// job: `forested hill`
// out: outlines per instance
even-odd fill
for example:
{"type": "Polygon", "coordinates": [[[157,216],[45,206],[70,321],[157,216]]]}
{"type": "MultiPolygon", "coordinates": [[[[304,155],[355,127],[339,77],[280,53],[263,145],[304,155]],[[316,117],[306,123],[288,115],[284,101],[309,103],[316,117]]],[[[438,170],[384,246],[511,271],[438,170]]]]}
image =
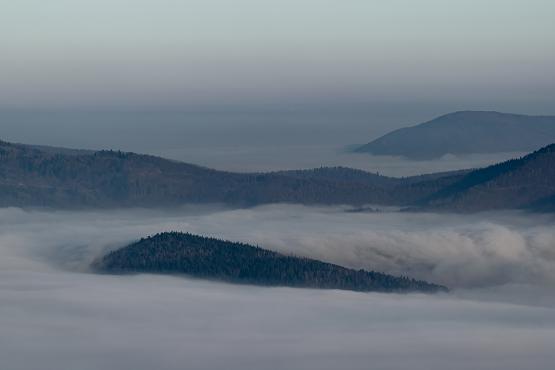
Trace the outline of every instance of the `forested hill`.
{"type": "Polygon", "coordinates": [[[369,204],[460,211],[473,211],[523,208],[553,211],[555,202],[555,145],[550,145],[524,157],[473,171],[459,171],[402,178],[394,178],[342,167],[262,173],[230,173],[147,155],[109,151],[90,152],[52,149],[0,142],[0,206],[65,208],[174,207],[190,203],[218,203],[239,207],[273,203],[291,203],[311,205],[347,205],[360,206],[369,204]]]}
{"type": "Polygon", "coordinates": [[[515,152],[528,152],[549,144],[555,142],[555,116],[532,116],[486,111],[461,111],[444,115],[427,122],[415,126],[403,128],[393,131],[355,150],[357,152],[364,152],[376,155],[385,155],[402,156],[413,159],[425,159],[438,158],[446,154],[461,154],[515,152]]]}
{"type": "Polygon", "coordinates": [[[143,239],[124,248],[112,252],[92,264],[95,270],[110,273],[145,273],[184,274],[194,277],[236,283],[269,286],[279,286],[326,289],[339,289],[366,292],[410,292],[414,291],[431,292],[447,291],[445,287],[404,277],[398,277],[376,272],[349,269],[336,265],[311,259],[285,255],[246,244],[226,241],[184,233],[168,232],[143,239]]]}
{"type": "Polygon", "coordinates": [[[430,208],[463,211],[476,211],[498,209],[515,209],[519,208],[538,209],[549,211],[555,210],[555,143],[521,158],[515,159],[470,172],[450,185],[425,199],[422,204],[430,208]]]}
{"type": "Polygon", "coordinates": [[[343,204],[360,205],[365,204],[406,205],[431,194],[460,177],[460,173],[399,179],[381,176],[362,171],[343,168],[325,168],[312,170],[241,174],[221,171],[147,155],[110,151],[91,152],[40,147],[0,142],[0,206],[71,208],[148,207],[178,206],[187,203],[220,203],[241,206],[283,202],[305,204],[343,204]]]}

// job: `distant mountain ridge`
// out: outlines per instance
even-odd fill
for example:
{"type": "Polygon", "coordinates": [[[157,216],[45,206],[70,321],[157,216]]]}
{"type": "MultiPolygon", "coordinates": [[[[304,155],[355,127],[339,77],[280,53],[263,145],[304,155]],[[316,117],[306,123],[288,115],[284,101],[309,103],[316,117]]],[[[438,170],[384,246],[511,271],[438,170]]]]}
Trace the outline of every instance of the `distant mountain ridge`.
{"type": "Polygon", "coordinates": [[[555,116],[534,116],[503,113],[491,111],[460,111],[441,116],[427,122],[393,131],[375,140],[356,149],[355,152],[379,155],[401,156],[417,160],[438,158],[448,154],[467,154],[513,152],[528,152],[549,144],[555,142],[555,116]]]}
{"type": "Polygon", "coordinates": [[[408,292],[417,291],[430,293],[447,291],[446,287],[404,277],[397,277],[372,271],[354,270],[308,258],[290,256],[246,244],[205,237],[187,233],[165,232],[138,241],[127,246],[109,253],[98,260],[92,266],[95,270],[108,273],[150,273],[185,274],[194,277],[236,283],[269,286],[281,286],[326,289],[339,289],[366,292],[408,292]]]}
{"type": "Polygon", "coordinates": [[[469,212],[497,209],[526,209],[555,211],[555,143],[520,158],[475,170],[466,170],[401,178],[395,178],[343,167],[325,167],[313,169],[262,173],[236,173],[221,171],[147,155],[109,151],[87,152],[83,151],[44,150],[38,147],[0,142],[0,207],[43,207],[73,209],[90,208],[143,207],[155,208],[174,207],[186,204],[217,203],[240,207],[274,203],[290,203],[310,205],[351,205],[359,208],[369,204],[400,207],[409,209],[469,212]]]}
{"type": "Polygon", "coordinates": [[[264,173],[234,173],[221,171],[147,155],[110,151],[89,152],[85,151],[44,150],[40,147],[0,142],[0,206],[71,208],[152,207],[178,206],[187,203],[221,203],[239,206],[247,206],[270,203],[341,204],[361,205],[370,203],[392,205],[406,204],[433,193],[454,180],[461,173],[412,177],[404,179],[391,178],[362,171],[338,167],[298,171],[288,171],[264,173]]]}

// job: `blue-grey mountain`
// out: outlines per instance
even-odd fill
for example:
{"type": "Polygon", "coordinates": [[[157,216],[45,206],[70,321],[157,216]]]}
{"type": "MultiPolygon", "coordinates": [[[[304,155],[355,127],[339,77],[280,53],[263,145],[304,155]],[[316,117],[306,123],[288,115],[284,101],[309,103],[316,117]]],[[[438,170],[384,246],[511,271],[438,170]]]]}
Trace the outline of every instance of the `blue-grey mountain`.
{"type": "Polygon", "coordinates": [[[555,116],[533,116],[484,111],[462,111],[444,115],[427,122],[393,131],[367,144],[355,149],[356,152],[377,155],[401,156],[415,160],[439,158],[447,154],[460,155],[465,154],[514,152],[528,152],[549,144],[555,142],[555,116]]]}
{"type": "Polygon", "coordinates": [[[221,171],[147,155],[109,151],[66,151],[0,142],[0,206],[65,208],[172,207],[193,203],[219,203],[237,207],[274,203],[292,203],[312,205],[351,205],[361,209],[370,204],[411,208],[440,209],[450,211],[478,211],[494,209],[534,209],[555,210],[555,144],[549,145],[526,156],[481,169],[450,172],[401,178],[386,177],[364,171],[340,167],[261,173],[236,173],[221,171]]]}
{"type": "Polygon", "coordinates": [[[330,204],[362,205],[370,203],[392,205],[410,204],[416,200],[436,192],[459,178],[460,172],[414,177],[403,179],[386,177],[371,173],[339,167],[297,171],[288,171],[264,173],[231,173],[147,155],[110,151],[93,152],[61,150],[0,142],[0,206],[72,208],[149,207],[177,206],[188,203],[221,203],[236,206],[248,206],[271,203],[330,204]]]}

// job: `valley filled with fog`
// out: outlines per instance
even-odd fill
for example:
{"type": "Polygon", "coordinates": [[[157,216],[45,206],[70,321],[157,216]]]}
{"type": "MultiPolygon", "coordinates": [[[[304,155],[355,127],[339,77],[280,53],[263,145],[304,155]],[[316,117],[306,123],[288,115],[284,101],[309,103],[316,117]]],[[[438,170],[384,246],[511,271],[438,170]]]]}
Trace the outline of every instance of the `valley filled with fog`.
{"type": "Polygon", "coordinates": [[[374,156],[367,153],[352,153],[352,149],[376,138],[396,128],[418,123],[461,106],[411,106],[397,104],[381,106],[373,104],[366,106],[333,106],[298,107],[286,111],[246,107],[242,110],[191,112],[110,112],[90,112],[0,111],[0,118],[3,122],[3,135],[1,139],[14,142],[93,150],[110,149],[149,154],[226,171],[243,172],[263,172],[283,170],[313,168],[323,166],[344,166],[395,177],[418,175],[428,173],[481,167],[519,156],[525,153],[517,152],[455,155],[449,154],[435,160],[411,160],[394,156],[374,156]],[[47,132],[41,127],[51,127],[47,132]]]}
{"type": "Polygon", "coordinates": [[[67,368],[94,369],[104,365],[124,369],[153,369],[210,368],[337,369],[348,359],[349,369],[384,368],[432,368],[545,369],[555,358],[551,347],[555,337],[555,253],[555,219],[553,215],[501,212],[467,215],[395,212],[353,212],[347,207],[309,207],[293,205],[271,205],[246,209],[227,209],[216,206],[188,207],[173,210],[53,211],[0,208],[0,357],[9,369],[52,369],[67,368]],[[447,285],[452,292],[439,295],[359,293],[345,291],[254,287],[196,280],[180,276],[138,275],[113,276],[90,272],[89,264],[101,255],[148,235],[171,229],[249,243],[280,252],[314,258],[354,268],[362,268],[418,278],[447,285]]]}

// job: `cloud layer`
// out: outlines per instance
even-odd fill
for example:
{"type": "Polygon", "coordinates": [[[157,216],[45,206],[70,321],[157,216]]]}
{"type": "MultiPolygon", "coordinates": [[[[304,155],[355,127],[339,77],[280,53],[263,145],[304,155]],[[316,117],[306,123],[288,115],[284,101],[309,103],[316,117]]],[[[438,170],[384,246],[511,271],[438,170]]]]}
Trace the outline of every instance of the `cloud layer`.
{"type": "Polygon", "coordinates": [[[517,213],[470,216],[388,213],[361,214],[344,212],[342,208],[314,208],[294,206],[270,206],[244,210],[199,209],[187,208],[170,212],[137,210],[104,212],[30,212],[17,209],[0,209],[0,359],[10,369],[108,368],[129,369],[295,369],[367,369],[370,363],[374,368],[455,369],[481,368],[496,369],[549,369],[555,358],[551,347],[555,337],[555,303],[550,285],[555,281],[555,233],[550,216],[525,216],[517,213]],[[439,296],[367,294],[348,292],[238,286],[181,278],[145,275],[129,276],[106,276],[87,273],[87,263],[109,249],[117,248],[136,238],[165,230],[183,230],[259,244],[271,249],[314,257],[354,267],[361,267],[425,278],[455,287],[453,294],[439,296]]]}

